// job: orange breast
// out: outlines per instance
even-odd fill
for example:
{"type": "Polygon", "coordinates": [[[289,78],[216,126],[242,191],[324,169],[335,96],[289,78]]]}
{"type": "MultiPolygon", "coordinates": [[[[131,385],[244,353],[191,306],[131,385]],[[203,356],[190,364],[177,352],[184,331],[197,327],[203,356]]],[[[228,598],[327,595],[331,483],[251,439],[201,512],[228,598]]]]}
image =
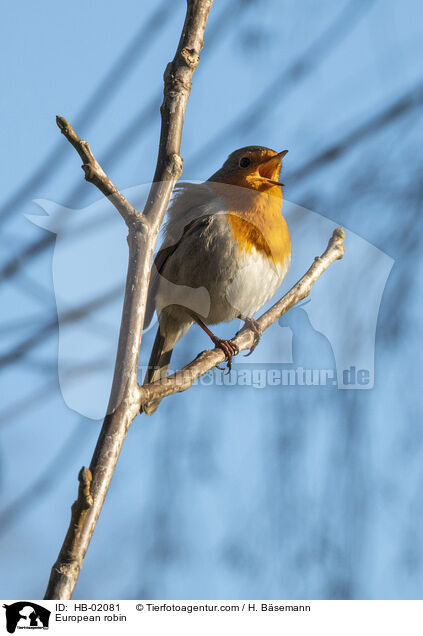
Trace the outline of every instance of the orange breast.
{"type": "Polygon", "coordinates": [[[225,200],[228,213],[228,221],[234,237],[238,243],[240,251],[251,252],[253,247],[258,251],[266,254],[277,264],[284,264],[291,253],[291,244],[289,231],[285,220],[282,215],[282,196],[280,188],[276,186],[266,193],[259,192],[248,188],[241,188],[234,186],[227,186],[222,193],[225,200]]]}

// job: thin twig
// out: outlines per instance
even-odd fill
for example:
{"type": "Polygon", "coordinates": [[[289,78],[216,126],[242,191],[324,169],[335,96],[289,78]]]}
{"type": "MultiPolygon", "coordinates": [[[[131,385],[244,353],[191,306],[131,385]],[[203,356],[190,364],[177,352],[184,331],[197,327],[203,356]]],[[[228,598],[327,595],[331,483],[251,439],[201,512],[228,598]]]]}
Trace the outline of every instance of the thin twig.
{"type": "Polygon", "coordinates": [[[142,215],[135,209],[119,191],[103,170],[95,158],[88,143],[80,139],[69,123],[62,116],[56,116],[56,122],[62,133],[77,151],[83,162],[82,167],[85,173],[85,179],[97,187],[111,202],[116,208],[129,227],[132,223],[140,220],[142,215]]]}

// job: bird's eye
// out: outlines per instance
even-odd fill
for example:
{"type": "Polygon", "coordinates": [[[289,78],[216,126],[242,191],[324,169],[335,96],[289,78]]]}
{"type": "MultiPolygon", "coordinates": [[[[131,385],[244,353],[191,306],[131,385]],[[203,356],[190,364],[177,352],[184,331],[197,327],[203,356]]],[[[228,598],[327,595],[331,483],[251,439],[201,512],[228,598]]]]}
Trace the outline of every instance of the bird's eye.
{"type": "Polygon", "coordinates": [[[249,166],[251,162],[251,160],[247,157],[242,157],[239,163],[240,167],[245,168],[249,166]]]}

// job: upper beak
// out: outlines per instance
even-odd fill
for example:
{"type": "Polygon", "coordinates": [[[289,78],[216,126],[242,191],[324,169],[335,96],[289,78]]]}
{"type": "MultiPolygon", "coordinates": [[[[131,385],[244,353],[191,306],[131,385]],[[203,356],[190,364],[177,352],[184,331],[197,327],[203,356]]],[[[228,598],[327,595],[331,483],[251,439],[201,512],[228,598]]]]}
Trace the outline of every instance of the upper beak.
{"type": "Polygon", "coordinates": [[[283,158],[288,152],[288,150],[284,150],[262,163],[259,167],[259,173],[262,178],[266,179],[267,182],[277,185],[283,186],[284,184],[280,182],[271,179],[280,166],[281,162],[283,158]]]}
{"type": "Polygon", "coordinates": [[[279,158],[280,162],[282,160],[284,156],[288,153],[288,150],[283,150],[272,158],[279,158]]]}

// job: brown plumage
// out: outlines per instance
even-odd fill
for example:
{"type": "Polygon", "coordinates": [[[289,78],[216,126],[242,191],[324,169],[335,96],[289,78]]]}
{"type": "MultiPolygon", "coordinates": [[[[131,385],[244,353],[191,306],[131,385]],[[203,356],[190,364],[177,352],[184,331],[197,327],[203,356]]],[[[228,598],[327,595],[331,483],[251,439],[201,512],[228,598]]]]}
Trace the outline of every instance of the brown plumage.
{"type": "MultiPolygon", "coordinates": [[[[290,237],[286,222],[281,213],[282,203],[281,185],[278,181],[282,159],[287,151],[279,153],[264,147],[250,146],[233,152],[219,171],[202,184],[179,184],[169,210],[164,242],[156,257],[152,273],[145,324],[149,324],[156,308],[159,316],[159,326],[144,383],[154,382],[166,377],[173,349],[176,343],[195,321],[208,333],[215,345],[223,349],[227,357],[229,370],[236,349],[230,340],[223,340],[214,335],[205,325],[242,318],[254,327],[253,315],[271,298],[281,283],[289,267],[291,255],[290,237]]],[[[153,414],[161,400],[156,400],[143,407],[144,413],[153,414]]]]}

